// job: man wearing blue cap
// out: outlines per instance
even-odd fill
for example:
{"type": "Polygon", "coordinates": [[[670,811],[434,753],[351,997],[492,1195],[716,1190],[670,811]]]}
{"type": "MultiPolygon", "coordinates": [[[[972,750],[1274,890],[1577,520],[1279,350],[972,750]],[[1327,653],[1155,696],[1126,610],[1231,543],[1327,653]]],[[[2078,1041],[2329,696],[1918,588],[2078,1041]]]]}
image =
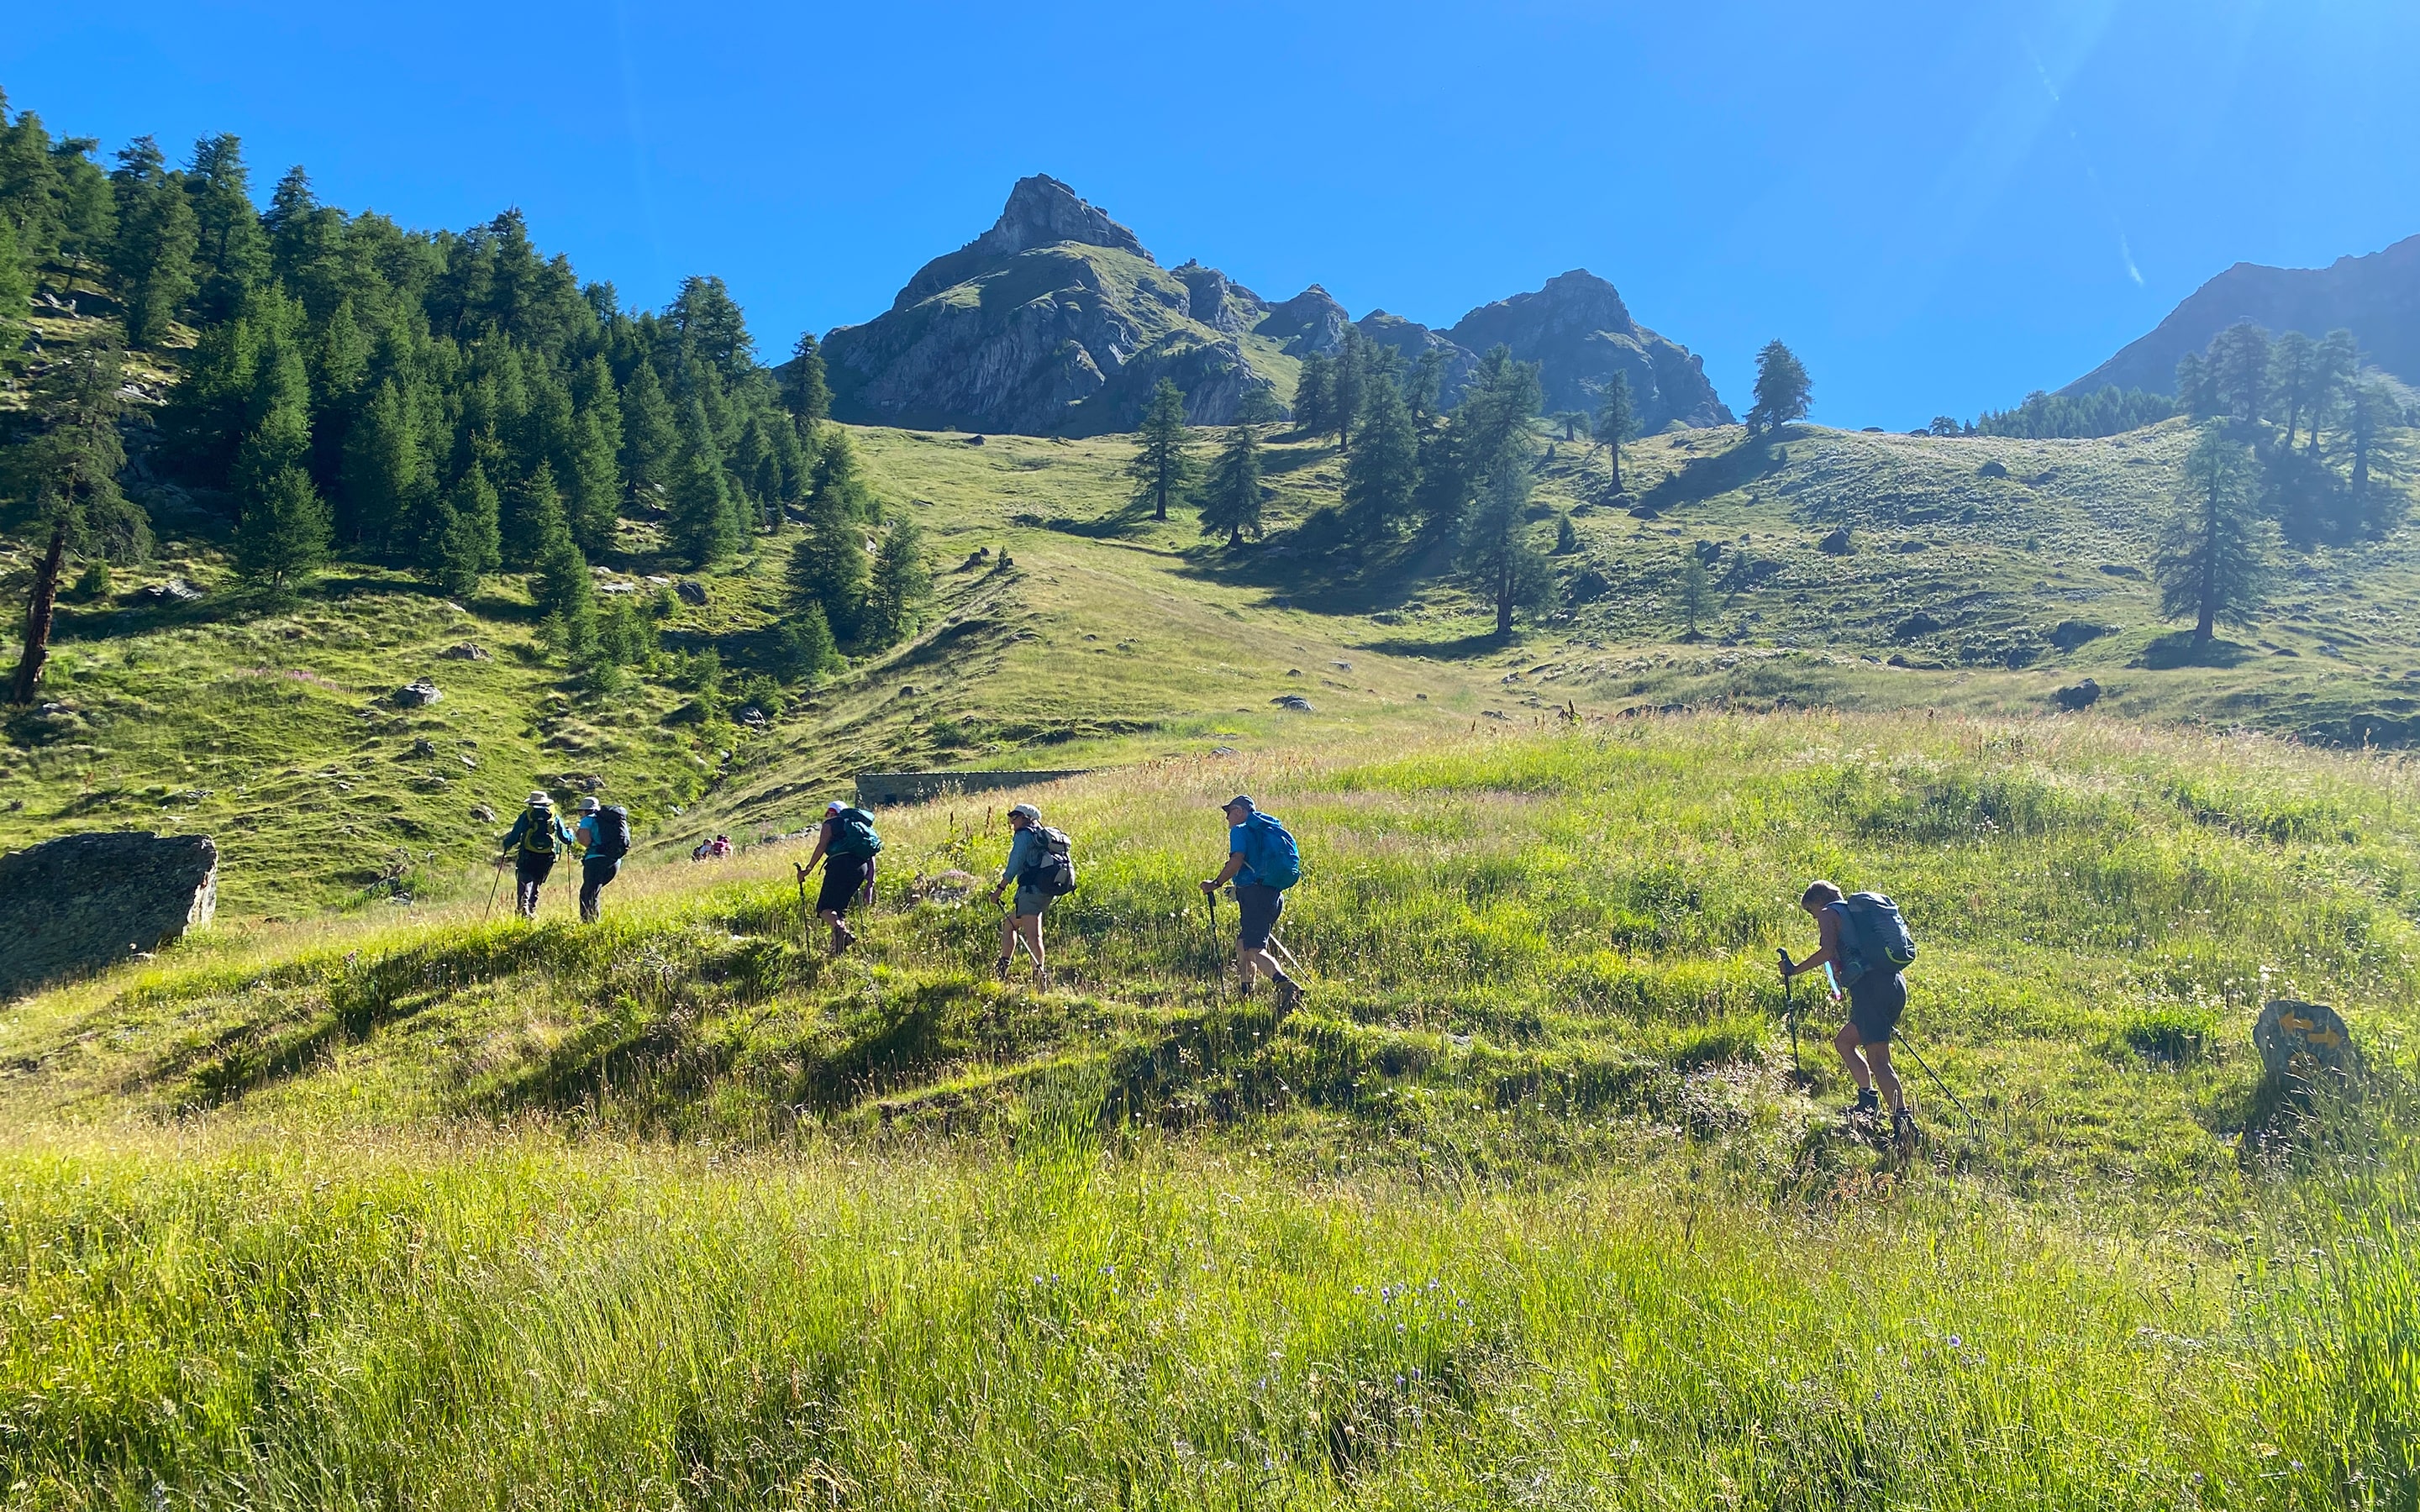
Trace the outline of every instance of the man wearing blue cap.
{"type": "Polygon", "coordinates": [[[1293,837],[1275,817],[1259,811],[1250,796],[1238,795],[1222,806],[1230,829],[1230,855],[1219,874],[1200,884],[1205,894],[1213,897],[1219,887],[1233,880],[1240,915],[1236,956],[1241,994],[1249,996],[1256,969],[1265,970],[1274,981],[1280,1009],[1292,1009],[1300,997],[1298,985],[1269,950],[1270,938],[1283,908],[1284,894],[1300,877],[1298,849],[1293,837]]]}

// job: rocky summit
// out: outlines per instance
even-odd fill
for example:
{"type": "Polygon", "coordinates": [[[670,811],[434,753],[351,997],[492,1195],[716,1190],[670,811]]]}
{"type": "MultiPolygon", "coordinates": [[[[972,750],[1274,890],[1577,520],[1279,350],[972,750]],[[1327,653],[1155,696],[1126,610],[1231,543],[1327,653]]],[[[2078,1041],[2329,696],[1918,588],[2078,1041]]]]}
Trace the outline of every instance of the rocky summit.
{"type": "Polygon", "coordinates": [[[1134,427],[1156,383],[1166,377],[1186,393],[1187,419],[1197,424],[1230,424],[1255,388],[1288,405],[1304,358],[1341,351],[1348,327],[1411,362],[1432,348],[1445,355],[1442,401],[1451,403],[1484,350],[1500,343],[1517,359],[1540,363],[1549,409],[1595,409],[1614,372],[1627,374],[1642,428],[1728,424],[1733,419],[1688,349],[1635,322],[1613,285],[1584,270],[1563,273],[1541,289],[1481,307],[1444,332],[1379,309],[1357,319],[1319,284],[1275,303],[1196,260],[1165,269],[1131,230],[1056,178],[1036,175],[1016,182],[997,222],[978,238],[918,270],[880,316],[830,332],[825,344],[835,417],[848,422],[985,432],[1092,435],[1134,427]]]}

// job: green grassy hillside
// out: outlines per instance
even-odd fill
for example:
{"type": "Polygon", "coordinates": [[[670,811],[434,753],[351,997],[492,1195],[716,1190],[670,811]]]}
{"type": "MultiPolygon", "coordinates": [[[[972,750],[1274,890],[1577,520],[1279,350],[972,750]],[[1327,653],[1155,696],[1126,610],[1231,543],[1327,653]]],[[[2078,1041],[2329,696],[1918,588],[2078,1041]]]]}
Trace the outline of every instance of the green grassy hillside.
{"type": "MultiPolygon", "coordinates": [[[[105,601],[67,605],[45,713],[19,716],[0,754],[0,809],[21,841],[102,825],[207,829],[226,851],[226,906],[240,915],[457,891],[492,827],[471,817],[479,805],[504,816],[533,784],[582,792],[593,779],[631,805],[655,843],[682,847],[721,826],[746,836],[796,829],[861,770],[906,765],[1094,765],[1230,748],[1274,750],[1351,735],[1689,704],[1913,708],[2049,716],[2054,690],[2090,675],[2105,691],[2095,715],[2246,726],[2342,744],[2399,742],[2415,705],[2411,537],[2300,559],[2260,633],[2195,659],[2159,619],[2145,572],[2150,519],[2172,488],[2185,433],[2172,425],[2097,442],[1912,438],[1797,429],[1752,449],[1736,430],[1668,433],[1630,448],[1634,513],[1594,506],[1602,457],[1561,442],[1543,461],[1539,532],[1570,509],[1581,549],[1558,560],[1563,607],[1505,646],[1451,573],[1450,552],[1415,540],[1374,550],[1341,542],[1332,511],[1342,479],[1334,449],[1279,439],[1271,450],[1271,531],[1239,550],[1201,538],[1187,515],[1157,524],[1126,502],[1125,439],[1072,440],[859,430],[877,491],[925,527],[941,589],[934,618],[914,641],[811,691],[747,682],[764,659],[796,531],[765,537],[729,569],[694,579],[707,603],[678,601],[657,526],[627,520],[605,575],[660,601],[669,657],[615,695],[583,693],[538,646],[526,593],[509,577],[458,606],[399,576],[346,566],[285,608],[248,601],[207,532],[180,539],[105,601]],[[1708,557],[1723,600],[1703,641],[1683,642],[1670,594],[1689,551],[1708,557]],[[445,702],[409,713],[388,702],[397,685],[425,674],[447,691],[445,702]],[[176,574],[206,590],[196,605],[157,608],[137,591],[176,574]],[[710,690],[693,656],[710,647],[722,671],[710,690]],[[761,729],[736,719],[752,698],[770,718],[761,729]],[[1281,712],[1270,701],[1295,692],[1315,712],[1281,712]],[[1853,552],[1821,549],[1845,525],[1853,552]],[[489,659],[447,660],[465,642],[489,659]]],[[[0,535],[0,585],[23,583],[31,548],[0,535]]]]}
{"type": "Polygon", "coordinates": [[[414,918],[325,919],[211,937],[13,1010],[0,1026],[10,1141],[0,1152],[0,1441],[17,1505],[104,1505],[153,1484],[204,1504],[482,1505],[544,1486],[560,1505],[782,1501],[1376,1504],[1728,1501],[1745,1505],[2405,1505],[2420,1419],[2407,1340],[2418,1194],[2399,1080],[2412,1047],[2415,822],[2398,764],[2123,725],[1786,713],[1628,719],[1183,757],[1040,793],[1078,842],[1084,887],[1052,916],[1056,989],[993,982],[990,911],[916,897],[915,875],[997,863],[998,824],[951,801],[887,815],[889,874],[861,954],[827,962],[802,931],[784,852],[639,868],[603,927],[480,923],[475,899],[414,918]],[[1771,950],[1807,941],[1795,891],[1813,873],[1893,891],[1923,938],[1908,1029],[1963,1112],[1902,1059],[1930,1137],[1907,1161],[1843,1128],[1825,1007],[1807,1015],[1801,1088],[1771,950]],[[1307,876],[1282,930],[1313,984],[1290,1015],[1222,993],[1211,924],[1190,886],[1220,851],[1215,798],[1256,791],[1304,837],[1307,876]],[[2380,1078],[2351,1119],[2264,1088],[2245,1031],[2260,999],[2283,993],[2341,1004],[2380,1078]]]}

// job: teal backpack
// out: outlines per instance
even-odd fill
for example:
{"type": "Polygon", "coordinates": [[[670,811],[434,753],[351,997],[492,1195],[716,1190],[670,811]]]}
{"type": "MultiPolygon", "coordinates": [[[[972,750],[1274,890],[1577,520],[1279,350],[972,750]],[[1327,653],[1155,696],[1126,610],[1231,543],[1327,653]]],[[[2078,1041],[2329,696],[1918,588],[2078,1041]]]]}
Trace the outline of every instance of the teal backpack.
{"type": "Polygon", "coordinates": [[[861,809],[845,808],[833,816],[834,835],[827,854],[863,859],[872,859],[882,849],[882,841],[875,829],[872,815],[861,809]]]}
{"type": "Polygon", "coordinates": [[[1885,896],[1872,891],[1848,895],[1838,904],[1843,922],[1840,938],[1843,969],[1837,974],[1843,988],[1870,974],[1891,975],[1902,970],[1916,960],[1917,949],[1898,905],[1885,896]]]}
{"type": "Polygon", "coordinates": [[[1245,823],[1244,861],[1259,885],[1285,890],[1297,884],[1302,876],[1297,842],[1280,821],[1266,813],[1255,813],[1245,823]]]}

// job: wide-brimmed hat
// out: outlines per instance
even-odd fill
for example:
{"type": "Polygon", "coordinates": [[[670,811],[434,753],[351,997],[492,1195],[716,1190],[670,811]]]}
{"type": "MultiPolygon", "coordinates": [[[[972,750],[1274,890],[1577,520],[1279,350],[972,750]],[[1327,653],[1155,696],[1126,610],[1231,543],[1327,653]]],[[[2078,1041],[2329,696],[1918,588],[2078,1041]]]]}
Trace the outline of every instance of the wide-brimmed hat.
{"type": "Polygon", "coordinates": [[[1029,803],[1020,803],[1012,807],[1008,811],[1010,817],[1022,817],[1031,822],[1039,823],[1041,816],[1038,808],[1029,803]]]}
{"type": "Polygon", "coordinates": [[[582,797],[580,804],[580,810],[583,814],[599,812],[601,806],[600,800],[594,795],[582,797]]]}
{"type": "Polygon", "coordinates": [[[527,799],[528,806],[534,808],[551,808],[553,801],[549,794],[543,791],[533,791],[527,799]]]}

